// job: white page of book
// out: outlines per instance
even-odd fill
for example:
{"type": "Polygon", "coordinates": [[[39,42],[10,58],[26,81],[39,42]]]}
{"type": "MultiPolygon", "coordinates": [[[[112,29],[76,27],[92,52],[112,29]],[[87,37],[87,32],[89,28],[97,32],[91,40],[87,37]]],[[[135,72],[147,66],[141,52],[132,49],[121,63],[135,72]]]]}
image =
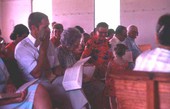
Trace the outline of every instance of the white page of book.
{"type": "Polygon", "coordinates": [[[63,86],[65,89],[66,90],[71,90],[80,89],[82,85],[83,66],[85,62],[86,62],[91,58],[89,57],[82,59],[78,61],[71,67],[66,69],[65,73],[64,74],[63,83],[62,81],[63,86]]]}
{"type": "Polygon", "coordinates": [[[33,84],[37,81],[39,80],[37,79],[30,81],[24,84],[20,87],[19,88],[16,92],[17,93],[24,91],[24,90],[33,84]]]}

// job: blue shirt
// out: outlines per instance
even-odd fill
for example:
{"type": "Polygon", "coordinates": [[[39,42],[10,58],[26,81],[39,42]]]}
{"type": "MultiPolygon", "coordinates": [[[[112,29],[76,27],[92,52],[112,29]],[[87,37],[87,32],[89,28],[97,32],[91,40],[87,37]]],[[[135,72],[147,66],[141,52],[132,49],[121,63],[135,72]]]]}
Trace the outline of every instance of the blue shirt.
{"type": "Polygon", "coordinates": [[[134,61],[139,55],[140,53],[141,55],[141,51],[135,42],[136,41],[132,38],[128,36],[124,41],[125,45],[127,46],[129,51],[132,51],[133,59],[134,61]]]}

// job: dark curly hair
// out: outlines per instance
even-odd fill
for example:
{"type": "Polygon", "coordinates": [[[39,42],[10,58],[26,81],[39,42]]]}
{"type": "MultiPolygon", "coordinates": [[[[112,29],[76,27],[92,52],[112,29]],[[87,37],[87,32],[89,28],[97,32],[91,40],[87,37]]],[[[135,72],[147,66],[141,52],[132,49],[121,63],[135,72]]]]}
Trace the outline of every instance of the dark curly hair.
{"type": "Polygon", "coordinates": [[[124,54],[125,56],[125,54],[127,47],[126,45],[122,44],[117,44],[115,48],[114,48],[116,55],[120,56],[121,58],[124,54]]]}
{"type": "Polygon", "coordinates": [[[17,37],[21,37],[23,33],[24,34],[28,34],[27,35],[29,34],[29,30],[28,29],[25,25],[21,24],[19,24],[15,26],[13,31],[10,36],[11,41],[12,40],[16,40],[17,37]]]}

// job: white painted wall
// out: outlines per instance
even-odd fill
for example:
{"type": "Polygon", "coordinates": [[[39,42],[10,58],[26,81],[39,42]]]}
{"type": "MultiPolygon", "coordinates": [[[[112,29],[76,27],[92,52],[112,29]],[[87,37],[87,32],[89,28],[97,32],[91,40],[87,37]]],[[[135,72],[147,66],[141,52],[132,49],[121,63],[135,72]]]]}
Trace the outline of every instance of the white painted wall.
{"type": "Polygon", "coordinates": [[[134,0],[121,0],[121,17],[120,15],[121,20],[121,24],[127,26],[131,24],[135,24],[139,29],[139,36],[136,41],[138,44],[142,44],[149,43],[154,47],[156,46],[155,39],[155,30],[157,21],[159,17],[163,14],[170,12],[170,0],[134,0]]]}
{"type": "MultiPolygon", "coordinates": [[[[32,0],[32,12],[41,12],[47,15],[50,23],[51,21],[52,23],[52,1],[54,0],[32,0]],[[41,6],[40,4],[41,2],[41,6]]],[[[48,27],[53,27],[51,25],[48,27]]]]}
{"type": "Polygon", "coordinates": [[[110,26],[108,27],[114,29],[118,26],[116,25],[120,25],[120,0],[95,0],[95,14],[94,12],[95,16],[95,28],[96,26],[99,22],[105,22],[110,26]]]}
{"type": "Polygon", "coordinates": [[[11,41],[9,37],[12,31],[14,26],[20,23],[25,24],[26,26],[28,25],[27,22],[28,17],[31,11],[31,3],[30,1],[32,0],[1,0],[2,7],[1,5],[2,12],[1,17],[2,15],[2,38],[3,36],[6,41],[6,42],[10,42],[11,41]]]}
{"type": "Polygon", "coordinates": [[[66,28],[73,26],[79,25],[85,29],[88,33],[92,31],[94,27],[94,0],[53,0],[53,21],[55,21],[63,24],[65,29],[66,28]]]}
{"type": "MultiPolygon", "coordinates": [[[[76,0],[78,1],[72,0],[51,0],[53,1],[52,4],[53,9],[52,10],[52,21],[54,21],[62,23],[66,29],[67,28],[73,26],[78,25],[82,26],[87,32],[91,32],[92,29],[93,31],[94,25],[94,1],[92,0],[76,0]]],[[[27,27],[27,20],[29,15],[31,11],[31,0],[0,0],[1,5],[0,10],[2,10],[2,15],[0,12],[0,18],[2,17],[2,19],[0,19],[2,25],[2,31],[4,39],[8,42],[10,42],[9,36],[12,31],[14,26],[19,23],[22,23],[26,25],[27,27]]]]}
{"type": "MultiPolygon", "coordinates": [[[[155,45],[154,37],[155,35],[155,27],[158,17],[165,13],[170,12],[170,0],[140,0],[142,1],[134,0],[120,0],[120,23],[125,26],[127,26],[130,24],[134,24],[138,26],[139,30],[139,36],[136,41],[139,44],[143,44],[148,43],[152,44],[153,48],[155,45]]],[[[94,0],[52,0],[52,20],[63,24],[65,28],[67,28],[71,26],[79,25],[83,27],[89,34],[94,27],[94,0]]],[[[19,23],[23,23],[23,24],[27,25],[27,20],[29,15],[31,11],[31,0],[0,0],[0,27],[2,27],[3,36],[4,36],[6,41],[8,42],[10,41],[9,36],[13,28],[13,26],[19,23]]],[[[107,6],[108,5],[104,5],[101,9],[107,6]]],[[[108,11],[108,12],[112,13],[112,10],[108,11]]],[[[114,18],[113,21],[114,23],[114,18]]]]}

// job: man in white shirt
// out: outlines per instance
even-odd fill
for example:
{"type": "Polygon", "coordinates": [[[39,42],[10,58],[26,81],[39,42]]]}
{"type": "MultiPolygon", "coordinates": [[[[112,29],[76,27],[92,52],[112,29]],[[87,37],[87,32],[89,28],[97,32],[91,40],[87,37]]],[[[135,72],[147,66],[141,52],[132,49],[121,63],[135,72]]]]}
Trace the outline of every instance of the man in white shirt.
{"type": "Polygon", "coordinates": [[[15,58],[17,61],[21,70],[23,71],[23,73],[25,80],[30,81],[36,78],[38,78],[40,83],[44,85],[47,89],[50,95],[53,102],[54,107],[58,107],[64,109],[81,109],[87,104],[87,100],[81,90],[70,91],[66,92],[63,87],[62,84],[63,76],[61,76],[62,74],[62,70],[60,66],[59,67],[59,62],[57,56],[55,52],[54,47],[50,41],[50,33],[48,16],[42,13],[38,12],[33,12],[35,13],[31,13],[28,19],[28,24],[31,32],[29,36],[21,41],[16,47],[15,50],[15,58]]]}
{"type": "Polygon", "coordinates": [[[116,28],[115,35],[116,36],[111,37],[113,38],[109,40],[110,46],[111,44],[112,52],[114,52],[114,49],[118,43],[122,43],[125,39],[127,36],[127,31],[126,27],[125,27],[121,25],[120,25],[116,28]]]}

